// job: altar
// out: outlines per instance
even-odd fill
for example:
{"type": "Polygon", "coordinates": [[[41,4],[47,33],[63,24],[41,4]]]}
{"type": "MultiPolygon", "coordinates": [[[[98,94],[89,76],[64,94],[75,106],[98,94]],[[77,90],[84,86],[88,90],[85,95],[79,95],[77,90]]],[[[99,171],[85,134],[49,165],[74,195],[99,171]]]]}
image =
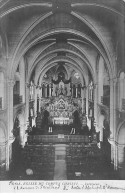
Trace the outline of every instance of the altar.
{"type": "Polygon", "coordinates": [[[61,125],[65,124],[69,125],[69,124],[73,123],[73,119],[70,119],[65,117],[61,117],[57,118],[59,117],[54,117],[53,120],[53,124],[63,124],[61,125]]]}
{"type": "MultiPolygon", "coordinates": [[[[82,109],[83,101],[82,103],[82,98],[80,97],[76,99],[76,98],[72,96],[68,96],[65,92],[66,88],[66,86],[69,82],[69,80],[68,83],[65,81],[61,80],[54,82],[53,80],[55,87],[56,85],[56,96],[52,96],[47,98],[41,98],[41,105],[40,103],[42,118],[43,116],[43,125],[44,127],[46,121],[46,125],[50,127],[50,126],[55,125],[61,125],[62,128],[62,125],[69,125],[73,126],[73,122],[74,123],[76,118],[75,117],[74,115],[77,110],[77,114],[78,112],[77,118],[81,118],[79,117],[83,115],[82,114],[83,110],[82,109]]],[[[54,87],[53,91],[55,89],[54,87]]],[[[78,119],[77,120],[78,122],[78,119]]]]}

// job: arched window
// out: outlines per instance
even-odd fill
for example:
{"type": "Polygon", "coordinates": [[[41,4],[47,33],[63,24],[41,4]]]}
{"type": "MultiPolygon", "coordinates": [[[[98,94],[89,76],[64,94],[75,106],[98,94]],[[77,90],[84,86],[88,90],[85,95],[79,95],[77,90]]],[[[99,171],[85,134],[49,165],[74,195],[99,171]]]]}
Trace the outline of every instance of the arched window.
{"type": "Polygon", "coordinates": [[[4,76],[3,72],[0,72],[0,109],[2,110],[4,107],[4,76]]]}

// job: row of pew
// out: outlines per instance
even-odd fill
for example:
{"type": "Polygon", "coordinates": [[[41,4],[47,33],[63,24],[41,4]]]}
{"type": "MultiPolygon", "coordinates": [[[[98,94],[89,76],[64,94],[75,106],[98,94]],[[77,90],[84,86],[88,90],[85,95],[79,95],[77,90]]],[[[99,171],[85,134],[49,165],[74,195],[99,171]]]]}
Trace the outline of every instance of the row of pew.
{"type": "Polygon", "coordinates": [[[35,178],[39,180],[53,180],[54,173],[55,161],[55,149],[53,145],[51,144],[42,144],[40,145],[26,145],[22,151],[23,163],[26,172],[27,171],[29,167],[30,171],[32,171],[32,175],[26,175],[31,179],[35,179],[35,178]]]}
{"type": "Polygon", "coordinates": [[[85,145],[79,144],[81,145],[75,144],[70,144],[66,149],[66,156],[67,174],[67,179],[70,180],[85,180],[90,179],[88,180],[95,179],[99,179],[99,175],[97,175],[101,172],[99,167],[98,166],[100,161],[100,164],[102,160],[101,151],[95,144],[91,145],[85,145]]]}

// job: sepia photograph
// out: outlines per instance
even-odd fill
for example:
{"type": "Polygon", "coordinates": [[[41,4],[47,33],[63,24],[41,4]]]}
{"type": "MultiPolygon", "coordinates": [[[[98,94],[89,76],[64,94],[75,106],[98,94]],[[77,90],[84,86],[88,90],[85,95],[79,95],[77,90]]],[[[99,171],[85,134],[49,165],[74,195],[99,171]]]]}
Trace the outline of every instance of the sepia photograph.
{"type": "Polygon", "coordinates": [[[5,192],[72,192],[76,191],[81,192],[125,192],[125,0],[0,0],[0,193],[5,192]]]}

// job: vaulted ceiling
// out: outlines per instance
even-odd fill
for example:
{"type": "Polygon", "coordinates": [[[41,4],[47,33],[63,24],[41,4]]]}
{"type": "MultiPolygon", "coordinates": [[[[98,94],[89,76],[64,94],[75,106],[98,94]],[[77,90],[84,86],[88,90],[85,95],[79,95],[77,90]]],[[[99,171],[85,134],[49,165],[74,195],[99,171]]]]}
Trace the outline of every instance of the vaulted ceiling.
{"type": "Polygon", "coordinates": [[[98,56],[101,55],[104,59],[109,72],[112,72],[125,69],[125,13],[125,5],[123,1],[115,0],[4,0],[0,2],[0,32],[3,42],[3,50],[2,55],[8,59],[10,72],[15,71],[22,56],[24,56],[28,65],[29,77],[30,77],[34,69],[37,69],[37,73],[40,75],[43,70],[49,66],[54,66],[55,63],[62,62],[70,66],[78,67],[79,72],[85,72],[88,68],[92,74],[96,71],[96,65],[98,56]]]}

